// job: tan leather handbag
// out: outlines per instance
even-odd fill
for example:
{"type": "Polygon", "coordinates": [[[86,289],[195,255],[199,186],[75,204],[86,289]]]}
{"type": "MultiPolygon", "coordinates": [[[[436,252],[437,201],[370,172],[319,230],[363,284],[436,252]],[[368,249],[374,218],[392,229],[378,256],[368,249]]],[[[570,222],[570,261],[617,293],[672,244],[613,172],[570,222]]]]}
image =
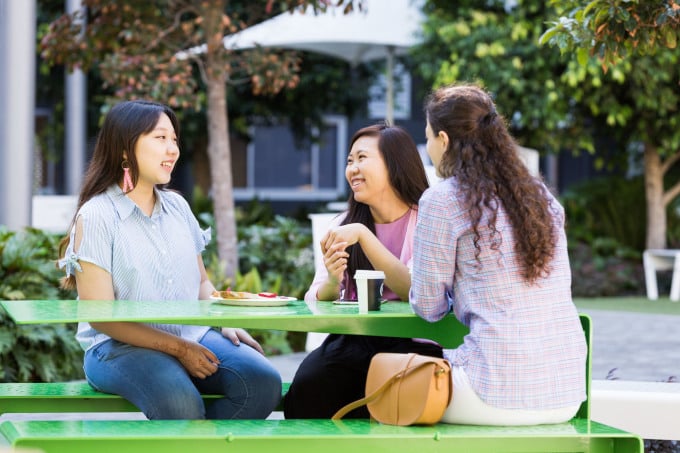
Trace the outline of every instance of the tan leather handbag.
{"type": "Polygon", "coordinates": [[[351,403],[340,409],[331,419],[340,419],[355,408],[366,404],[371,417],[382,423],[403,426],[417,424],[435,424],[440,420],[449,404],[452,396],[451,368],[448,360],[412,353],[378,353],[372,358],[369,367],[366,385],[366,397],[351,403]]]}

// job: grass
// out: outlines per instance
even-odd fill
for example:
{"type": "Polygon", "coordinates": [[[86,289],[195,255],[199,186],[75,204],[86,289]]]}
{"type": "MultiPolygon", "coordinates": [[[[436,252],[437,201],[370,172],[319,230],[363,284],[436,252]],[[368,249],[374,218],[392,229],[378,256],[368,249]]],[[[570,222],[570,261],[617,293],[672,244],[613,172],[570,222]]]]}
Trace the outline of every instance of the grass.
{"type": "Polygon", "coordinates": [[[657,300],[650,300],[645,297],[614,297],[592,298],[574,298],[574,302],[578,309],[592,309],[622,311],[655,314],[680,315],[680,302],[673,302],[667,297],[661,297],[657,300]]]}

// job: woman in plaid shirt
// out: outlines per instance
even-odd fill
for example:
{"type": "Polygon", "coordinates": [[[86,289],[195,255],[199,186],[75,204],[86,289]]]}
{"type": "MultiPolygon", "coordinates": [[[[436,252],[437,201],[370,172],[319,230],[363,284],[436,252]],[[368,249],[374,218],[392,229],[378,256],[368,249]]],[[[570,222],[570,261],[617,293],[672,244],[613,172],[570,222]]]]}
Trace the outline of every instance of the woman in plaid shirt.
{"type": "Polygon", "coordinates": [[[564,210],[539,178],[531,176],[517,154],[517,146],[488,93],[476,85],[463,84],[439,88],[428,97],[425,107],[427,118],[427,151],[443,181],[426,191],[419,203],[419,212],[414,241],[414,254],[410,303],[416,313],[428,321],[437,321],[451,312],[471,330],[460,347],[443,353],[453,366],[453,398],[442,422],[466,424],[517,425],[564,422],[573,417],[586,396],[585,366],[587,350],[584,334],[571,295],[571,278],[564,225],[564,210]]]}

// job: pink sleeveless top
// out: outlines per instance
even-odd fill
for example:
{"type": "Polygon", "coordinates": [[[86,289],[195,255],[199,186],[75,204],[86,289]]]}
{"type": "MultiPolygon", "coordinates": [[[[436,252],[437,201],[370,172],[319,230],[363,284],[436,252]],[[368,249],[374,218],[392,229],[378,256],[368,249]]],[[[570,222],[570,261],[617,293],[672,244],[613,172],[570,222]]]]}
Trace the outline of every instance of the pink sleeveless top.
{"type": "MultiPolygon", "coordinates": [[[[409,210],[400,218],[391,223],[383,224],[375,224],[376,232],[376,236],[383,245],[396,257],[400,257],[405,238],[410,216],[411,210],[409,210]]],[[[349,293],[344,294],[344,300],[357,300],[356,287],[354,284],[348,284],[348,280],[353,277],[345,275],[341,287],[350,289],[349,293]]],[[[389,287],[385,286],[382,293],[382,299],[387,300],[398,300],[400,299],[389,287]]]]}
{"type": "MultiPolygon", "coordinates": [[[[413,240],[413,235],[417,218],[417,209],[414,207],[408,211],[405,215],[395,221],[388,224],[376,224],[376,236],[400,261],[410,268],[412,260],[413,240]]],[[[316,263],[315,272],[315,276],[313,281],[305,295],[305,301],[315,301],[318,288],[322,285],[328,275],[322,259],[316,263]]],[[[398,296],[388,288],[384,288],[383,299],[390,300],[399,300],[398,296]]],[[[347,213],[342,213],[332,220],[329,229],[339,225],[343,220],[347,213]]],[[[353,298],[349,298],[350,294],[344,294],[344,300],[356,300],[356,294],[352,294],[353,298]]],[[[342,283],[342,288],[346,288],[346,282],[349,276],[345,276],[342,283]]],[[[313,245],[318,247],[318,243],[313,245]]]]}

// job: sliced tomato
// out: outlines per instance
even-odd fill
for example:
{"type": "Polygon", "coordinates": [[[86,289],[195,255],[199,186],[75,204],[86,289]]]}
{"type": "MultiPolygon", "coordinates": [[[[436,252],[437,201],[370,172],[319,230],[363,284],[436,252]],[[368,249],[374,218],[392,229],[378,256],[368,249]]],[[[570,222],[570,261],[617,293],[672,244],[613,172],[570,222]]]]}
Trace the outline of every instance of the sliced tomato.
{"type": "Polygon", "coordinates": [[[258,293],[258,296],[268,298],[273,298],[277,297],[277,293],[267,292],[258,293]]]}

